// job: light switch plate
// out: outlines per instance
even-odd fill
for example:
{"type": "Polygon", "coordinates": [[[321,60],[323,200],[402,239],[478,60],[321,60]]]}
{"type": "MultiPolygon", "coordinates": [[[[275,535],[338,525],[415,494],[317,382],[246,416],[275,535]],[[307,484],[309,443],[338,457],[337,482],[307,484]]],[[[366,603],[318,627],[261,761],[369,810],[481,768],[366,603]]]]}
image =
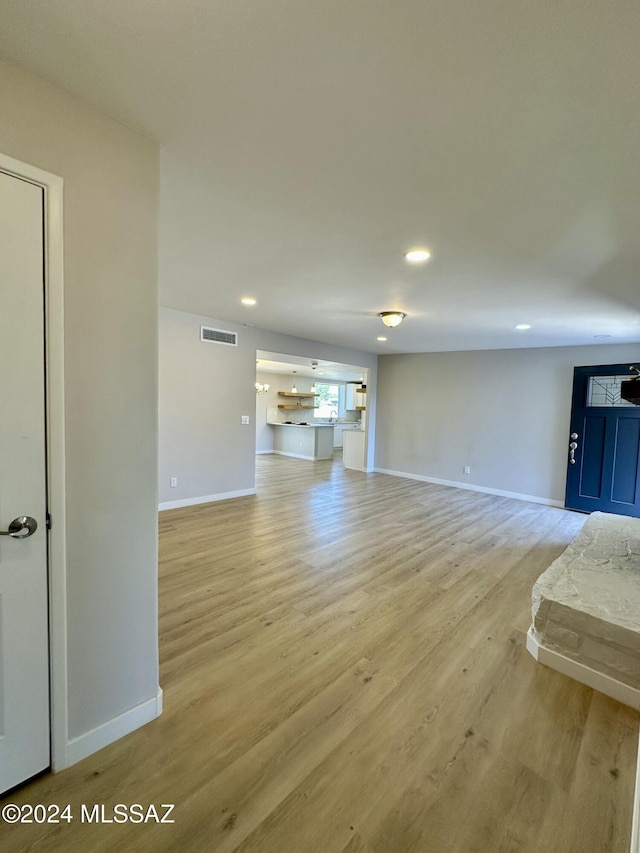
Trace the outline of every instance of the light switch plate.
{"type": "Polygon", "coordinates": [[[242,415],[241,418],[241,423],[244,425],[248,425],[250,422],[250,416],[246,415],[242,415]]]}

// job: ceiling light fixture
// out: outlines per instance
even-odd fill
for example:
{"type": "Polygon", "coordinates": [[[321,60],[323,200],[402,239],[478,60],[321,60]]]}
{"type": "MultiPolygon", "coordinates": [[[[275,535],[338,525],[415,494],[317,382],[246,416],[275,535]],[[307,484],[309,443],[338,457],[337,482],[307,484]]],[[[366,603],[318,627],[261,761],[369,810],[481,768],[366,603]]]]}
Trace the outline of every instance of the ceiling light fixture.
{"type": "Polygon", "coordinates": [[[407,261],[411,263],[422,263],[426,261],[431,257],[431,253],[425,249],[420,249],[418,248],[407,251],[404,256],[407,261]]]}
{"type": "Polygon", "coordinates": [[[531,324],[522,323],[521,324],[517,324],[515,327],[516,330],[527,330],[531,329],[531,324]]]}
{"type": "Polygon", "coordinates": [[[295,377],[296,371],[293,371],[294,381],[293,379],[293,384],[291,390],[292,393],[297,393],[297,389],[295,381],[295,377]]]}
{"type": "Polygon", "coordinates": [[[378,315],[382,321],[387,327],[392,328],[397,327],[407,315],[403,312],[399,311],[385,311],[378,314],[378,315]]]}
{"type": "Polygon", "coordinates": [[[242,304],[250,306],[251,305],[255,305],[257,302],[256,298],[250,297],[244,297],[240,300],[242,304]]]}
{"type": "Polygon", "coordinates": [[[377,339],[377,341],[383,342],[387,341],[387,337],[385,336],[378,336],[377,339]]]}

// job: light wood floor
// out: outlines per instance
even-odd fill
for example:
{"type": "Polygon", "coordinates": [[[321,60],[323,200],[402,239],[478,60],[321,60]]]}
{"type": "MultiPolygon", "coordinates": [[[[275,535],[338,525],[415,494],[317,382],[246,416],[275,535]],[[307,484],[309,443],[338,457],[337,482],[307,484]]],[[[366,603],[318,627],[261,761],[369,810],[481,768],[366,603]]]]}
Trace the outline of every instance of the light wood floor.
{"type": "Polygon", "coordinates": [[[507,851],[526,853],[628,853],[638,727],[637,713],[534,662],[525,649],[532,583],[578,532],[585,517],[553,508],[378,475],[345,472],[340,464],[258,456],[258,495],[161,514],[160,614],[161,676],[166,710],[161,718],[63,773],[45,776],[11,796],[11,802],[70,803],[77,814],[81,803],[176,803],[173,826],[92,825],[0,827],[1,851],[213,851],[217,853],[460,853],[507,851]]]}

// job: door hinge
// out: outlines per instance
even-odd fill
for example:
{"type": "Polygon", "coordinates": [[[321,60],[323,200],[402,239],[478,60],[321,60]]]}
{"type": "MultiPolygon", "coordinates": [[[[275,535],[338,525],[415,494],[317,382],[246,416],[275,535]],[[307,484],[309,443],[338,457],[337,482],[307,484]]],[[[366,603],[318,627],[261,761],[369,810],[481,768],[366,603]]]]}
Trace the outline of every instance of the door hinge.
{"type": "Polygon", "coordinates": [[[49,512],[47,512],[46,515],[45,525],[47,530],[51,530],[52,525],[52,521],[51,516],[49,512]]]}

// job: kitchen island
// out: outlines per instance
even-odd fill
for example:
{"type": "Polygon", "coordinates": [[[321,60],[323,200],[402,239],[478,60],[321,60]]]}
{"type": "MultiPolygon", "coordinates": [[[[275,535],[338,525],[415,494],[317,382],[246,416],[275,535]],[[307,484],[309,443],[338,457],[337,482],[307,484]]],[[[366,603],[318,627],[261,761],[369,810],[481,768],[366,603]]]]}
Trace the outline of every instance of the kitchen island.
{"type": "Polygon", "coordinates": [[[274,441],[273,445],[275,454],[288,456],[313,461],[333,458],[333,424],[291,424],[271,422],[270,426],[274,427],[274,441]]]}

